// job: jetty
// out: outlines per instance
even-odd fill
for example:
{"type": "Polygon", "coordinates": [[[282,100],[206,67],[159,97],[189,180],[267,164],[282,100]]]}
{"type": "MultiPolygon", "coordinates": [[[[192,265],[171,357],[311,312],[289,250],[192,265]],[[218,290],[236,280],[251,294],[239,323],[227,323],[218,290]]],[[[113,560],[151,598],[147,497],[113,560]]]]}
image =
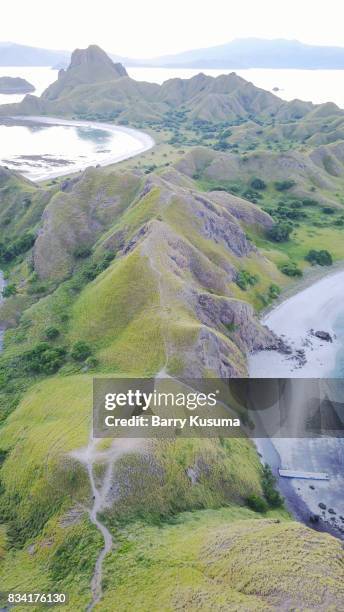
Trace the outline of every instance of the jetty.
{"type": "Polygon", "coordinates": [[[291,478],[295,478],[313,480],[329,480],[329,475],[324,472],[311,472],[278,468],[278,472],[281,477],[291,478]]]}

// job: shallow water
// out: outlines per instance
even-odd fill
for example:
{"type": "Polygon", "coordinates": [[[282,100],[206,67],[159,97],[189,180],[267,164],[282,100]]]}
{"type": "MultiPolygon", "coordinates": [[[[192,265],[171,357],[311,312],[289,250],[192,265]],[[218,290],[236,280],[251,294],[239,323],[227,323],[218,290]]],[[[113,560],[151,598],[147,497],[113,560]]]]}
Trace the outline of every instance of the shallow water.
{"type": "Polygon", "coordinates": [[[150,148],[155,143],[148,135],[123,127],[84,121],[71,121],[58,119],[38,118],[26,125],[0,125],[0,165],[16,170],[31,180],[38,181],[74,172],[92,165],[105,165],[131,157],[150,148]]]}

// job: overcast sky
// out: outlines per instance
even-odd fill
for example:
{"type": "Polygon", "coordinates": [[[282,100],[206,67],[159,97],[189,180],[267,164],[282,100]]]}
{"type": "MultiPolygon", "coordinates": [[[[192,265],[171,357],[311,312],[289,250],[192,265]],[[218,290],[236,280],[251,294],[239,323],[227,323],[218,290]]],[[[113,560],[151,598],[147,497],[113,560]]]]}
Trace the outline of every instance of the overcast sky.
{"type": "Polygon", "coordinates": [[[343,0],[259,0],[59,0],[3,0],[1,4],[0,41],[11,41],[34,46],[71,50],[77,47],[85,47],[92,43],[100,44],[107,52],[134,57],[148,57],[219,44],[238,38],[254,36],[262,38],[281,38],[298,39],[304,42],[315,44],[344,46],[344,4],[343,0]]]}

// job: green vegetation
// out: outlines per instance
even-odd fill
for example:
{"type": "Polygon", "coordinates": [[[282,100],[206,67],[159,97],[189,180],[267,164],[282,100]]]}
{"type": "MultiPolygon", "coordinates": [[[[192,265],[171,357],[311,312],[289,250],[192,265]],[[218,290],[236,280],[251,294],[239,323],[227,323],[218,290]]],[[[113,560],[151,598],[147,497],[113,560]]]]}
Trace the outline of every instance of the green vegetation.
{"type": "Polygon", "coordinates": [[[175,522],[155,526],[137,522],[113,533],[119,545],[118,554],[109,556],[105,563],[103,611],[108,612],[114,609],[124,611],[139,608],[142,612],[179,609],[267,611],[273,609],[281,609],[287,600],[290,608],[315,609],[321,605],[323,592],[330,596],[334,606],[340,608],[343,589],[341,578],[343,574],[341,564],[342,554],[340,542],[326,535],[311,531],[299,524],[285,519],[282,513],[274,511],[263,516],[246,508],[231,506],[224,509],[181,514],[175,522]],[[298,579],[294,578],[297,567],[298,579]]]}
{"type": "Polygon", "coordinates": [[[263,468],[262,487],[265,498],[268,504],[272,508],[281,508],[283,505],[283,499],[279,493],[276,488],[276,480],[272,473],[271,469],[266,463],[263,468]]]}
{"type": "Polygon", "coordinates": [[[5,244],[0,244],[0,262],[5,264],[11,261],[20,255],[28,251],[33,245],[35,241],[35,236],[31,233],[28,232],[19,238],[12,241],[12,243],[4,245],[5,244]]]}
{"type": "Polygon", "coordinates": [[[290,189],[296,185],[296,182],[293,180],[284,180],[280,181],[275,181],[274,185],[276,190],[281,192],[286,191],[290,189]]]}
{"type": "Polygon", "coordinates": [[[55,327],[51,326],[47,328],[46,327],[45,333],[44,331],[45,337],[49,340],[53,340],[57,338],[60,334],[59,330],[55,327]]]}
{"type": "Polygon", "coordinates": [[[283,264],[280,266],[280,270],[286,275],[292,277],[302,277],[302,269],[298,268],[295,262],[290,262],[283,264]]]}
{"type": "Polygon", "coordinates": [[[279,296],[281,292],[281,288],[277,285],[275,284],[271,284],[269,287],[269,292],[268,294],[270,299],[275,299],[279,296]]]}
{"type": "Polygon", "coordinates": [[[246,501],[248,506],[251,510],[252,510],[256,512],[263,513],[263,514],[267,512],[268,508],[268,504],[264,498],[258,495],[253,494],[249,496],[248,497],[246,501]]]}
{"type": "Polygon", "coordinates": [[[92,251],[89,247],[80,245],[78,245],[74,251],[73,253],[75,258],[86,258],[90,256],[92,252],[92,251]]]}
{"type": "Polygon", "coordinates": [[[250,183],[250,187],[255,190],[265,190],[267,186],[265,182],[260,178],[256,177],[252,179],[250,183]]]}
{"type": "Polygon", "coordinates": [[[278,222],[280,223],[275,224],[272,228],[268,230],[267,234],[270,239],[276,242],[284,242],[288,241],[293,228],[291,224],[283,222],[278,222]]]}
{"type": "Polygon", "coordinates": [[[318,251],[313,249],[308,252],[308,253],[305,257],[305,259],[313,265],[317,264],[323,266],[331,266],[333,262],[333,259],[330,253],[326,250],[322,250],[318,251]]]}
{"type": "Polygon", "coordinates": [[[5,298],[7,298],[17,294],[17,287],[15,283],[11,283],[11,284],[6,285],[2,291],[2,296],[5,298]]]}
{"type": "Polygon", "coordinates": [[[83,341],[76,341],[72,347],[71,354],[71,356],[74,360],[79,361],[84,361],[89,357],[91,356],[92,350],[90,346],[90,345],[83,341]]]}
{"type": "Polygon", "coordinates": [[[244,291],[246,291],[249,286],[253,286],[258,283],[259,279],[259,278],[256,274],[252,274],[248,271],[246,270],[242,270],[237,273],[235,280],[236,284],[244,291]]]}

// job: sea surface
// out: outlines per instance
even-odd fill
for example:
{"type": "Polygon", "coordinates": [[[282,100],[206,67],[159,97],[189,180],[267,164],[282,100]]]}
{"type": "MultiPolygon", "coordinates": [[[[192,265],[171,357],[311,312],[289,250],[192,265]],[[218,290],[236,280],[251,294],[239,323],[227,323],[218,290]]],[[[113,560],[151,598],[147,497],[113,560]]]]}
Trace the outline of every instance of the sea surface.
{"type": "MultiPolygon", "coordinates": [[[[305,70],[283,69],[249,69],[243,70],[227,69],[208,69],[158,68],[130,67],[126,70],[132,78],[143,81],[161,83],[171,78],[189,78],[201,72],[213,76],[235,72],[255,85],[271,91],[276,87],[280,89],[275,94],[288,101],[296,98],[317,103],[332,101],[344,109],[344,70],[305,70]]],[[[58,71],[45,67],[0,67],[0,76],[18,76],[26,79],[36,87],[35,95],[40,95],[46,87],[58,77],[58,71]]],[[[4,95],[0,94],[0,104],[20,101],[25,96],[21,95],[4,95]]]]}
{"type": "Polygon", "coordinates": [[[73,121],[45,118],[33,119],[28,122],[24,121],[22,125],[0,125],[0,165],[4,166],[17,171],[31,180],[38,181],[59,176],[81,170],[93,165],[105,165],[125,159],[144,151],[153,146],[154,142],[149,136],[122,126],[116,126],[84,121],[73,121]]]}

